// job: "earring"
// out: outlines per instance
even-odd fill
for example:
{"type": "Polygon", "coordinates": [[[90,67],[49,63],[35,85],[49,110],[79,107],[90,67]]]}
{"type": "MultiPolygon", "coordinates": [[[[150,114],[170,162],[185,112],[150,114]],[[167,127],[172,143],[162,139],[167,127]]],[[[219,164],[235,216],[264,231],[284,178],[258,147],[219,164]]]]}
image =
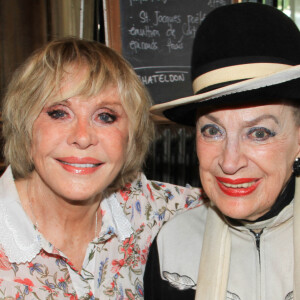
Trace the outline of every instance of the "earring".
{"type": "Polygon", "coordinates": [[[293,171],[295,176],[300,176],[300,158],[298,158],[300,157],[296,158],[293,164],[293,171]]]}

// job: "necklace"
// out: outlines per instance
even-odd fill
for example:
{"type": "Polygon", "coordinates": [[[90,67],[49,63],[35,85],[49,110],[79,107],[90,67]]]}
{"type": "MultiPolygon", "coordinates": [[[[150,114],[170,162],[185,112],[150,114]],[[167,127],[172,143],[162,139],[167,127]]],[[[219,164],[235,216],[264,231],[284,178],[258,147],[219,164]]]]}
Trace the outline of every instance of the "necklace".
{"type": "MultiPolygon", "coordinates": [[[[38,232],[39,231],[40,233],[39,227],[36,216],[34,212],[32,202],[29,191],[29,183],[27,180],[27,193],[28,201],[30,209],[30,211],[34,220],[34,225],[38,232]]],[[[97,238],[98,228],[98,212],[100,204],[99,204],[96,211],[95,216],[95,227],[94,238],[97,238]]]]}

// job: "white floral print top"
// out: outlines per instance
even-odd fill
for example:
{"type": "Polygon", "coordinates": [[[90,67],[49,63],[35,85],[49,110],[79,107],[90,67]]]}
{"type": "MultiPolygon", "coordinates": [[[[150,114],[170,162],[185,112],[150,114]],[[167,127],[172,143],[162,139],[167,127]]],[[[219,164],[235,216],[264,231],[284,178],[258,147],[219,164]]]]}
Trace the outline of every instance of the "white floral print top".
{"type": "Polygon", "coordinates": [[[37,230],[22,208],[14,182],[10,167],[8,168],[0,179],[0,299],[15,299],[19,300],[32,299],[105,299],[143,299],[143,277],[149,246],[162,225],[177,213],[196,206],[201,205],[202,201],[199,190],[188,187],[184,188],[170,184],[147,180],[143,174],[124,189],[101,202],[101,208],[103,216],[101,232],[98,237],[89,244],[81,272],[75,270],[68,258],[45,239],[37,230]]]}

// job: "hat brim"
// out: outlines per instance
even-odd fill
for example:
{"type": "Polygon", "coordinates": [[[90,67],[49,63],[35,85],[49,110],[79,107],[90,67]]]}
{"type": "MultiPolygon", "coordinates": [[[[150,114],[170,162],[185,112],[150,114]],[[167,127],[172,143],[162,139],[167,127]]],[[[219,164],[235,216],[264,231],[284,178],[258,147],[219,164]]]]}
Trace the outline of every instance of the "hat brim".
{"type": "Polygon", "coordinates": [[[260,105],[264,104],[263,100],[272,99],[296,99],[300,98],[300,64],[281,71],[265,76],[246,80],[203,93],[170,101],[152,106],[150,112],[153,117],[153,119],[160,123],[174,122],[190,126],[195,126],[195,121],[196,111],[209,105],[213,105],[220,109],[223,106],[252,104],[253,105],[260,105]]]}

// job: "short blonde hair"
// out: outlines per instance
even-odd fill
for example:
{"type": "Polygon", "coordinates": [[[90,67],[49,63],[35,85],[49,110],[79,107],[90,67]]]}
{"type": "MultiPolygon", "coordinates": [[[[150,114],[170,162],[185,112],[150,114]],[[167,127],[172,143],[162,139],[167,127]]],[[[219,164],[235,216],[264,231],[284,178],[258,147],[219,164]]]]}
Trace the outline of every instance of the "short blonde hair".
{"type": "Polygon", "coordinates": [[[88,41],[75,38],[65,38],[51,42],[31,55],[25,62],[14,74],[7,91],[3,104],[3,136],[5,141],[4,152],[6,163],[10,164],[15,178],[26,178],[35,168],[30,154],[32,145],[32,130],[33,124],[47,101],[59,90],[61,81],[67,74],[69,67],[74,65],[87,67],[86,77],[73,94],[91,96],[96,94],[108,86],[117,87],[123,107],[128,117],[129,125],[129,138],[126,161],[120,173],[109,188],[110,192],[118,189],[134,179],[141,169],[150,143],[153,139],[154,129],[153,124],[149,116],[149,109],[151,105],[151,100],[146,89],[142,84],[132,68],[118,53],[102,44],[94,41],[88,41]]]}

